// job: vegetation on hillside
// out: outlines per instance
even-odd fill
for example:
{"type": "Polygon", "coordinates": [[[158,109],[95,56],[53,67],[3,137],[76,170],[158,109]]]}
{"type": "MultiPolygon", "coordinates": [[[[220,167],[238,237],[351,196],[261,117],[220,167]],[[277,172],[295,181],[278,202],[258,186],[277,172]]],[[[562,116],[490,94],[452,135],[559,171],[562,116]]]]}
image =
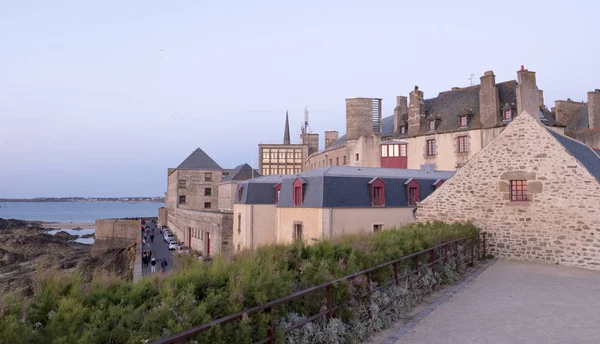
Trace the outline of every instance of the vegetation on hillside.
{"type": "MultiPolygon", "coordinates": [[[[239,252],[232,260],[217,256],[211,263],[202,263],[192,259],[179,259],[177,272],[167,275],[154,275],[134,284],[106,276],[98,277],[87,283],[78,275],[47,274],[36,281],[33,297],[25,299],[12,295],[3,296],[0,302],[0,343],[141,343],[179,332],[220,317],[285,296],[293,292],[371,267],[435,245],[442,242],[475,234],[478,230],[471,224],[457,224],[449,225],[437,223],[424,225],[413,225],[399,229],[385,231],[371,235],[353,235],[330,241],[322,241],[310,246],[299,244],[266,246],[256,250],[239,252]]],[[[201,338],[201,342],[224,343],[241,343],[250,342],[266,330],[268,320],[266,315],[259,315],[228,328],[215,329],[201,338]]],[[[302,316],[322,303],[321,299],[292,303],[277,311],[283,322],[302,316]]],[[[336,301],[352,299],[352,291],[337,289],[336,301]]],[[[353,314],[340,314],[342,321],[351,322],[353,314]]]]}

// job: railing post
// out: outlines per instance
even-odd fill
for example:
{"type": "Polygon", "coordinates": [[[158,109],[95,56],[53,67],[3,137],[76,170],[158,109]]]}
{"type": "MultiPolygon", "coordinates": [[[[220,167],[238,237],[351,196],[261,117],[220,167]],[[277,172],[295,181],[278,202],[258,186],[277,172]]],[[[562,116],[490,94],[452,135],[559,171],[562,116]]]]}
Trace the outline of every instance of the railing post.
{"type": "Polygon", "coordinates": [[[398,262],[395,262],[393,265],[394,274],[395,284],[398,285],[399,285],[398,272],[398,262]]]}
{"type": "Polygon", "coordinates": [[[487,257],[486,248],[486,232],[483,232],[483,258],[486,258],[487,257]]]}
{"type": "Polygon", "coordinates": [[[274,322],[274,315],[272,311],[272,309],[271,307],[266,309],[266,313],[270,315],[271,319],[269,328],[268,329],[268,336],[269,340],[268,343],[273,344],[274,344],[275,340],[275,336],[274,331],[275,333],[274,322]]]}
{"type": "Polygon", "coordinates": [[[415,261],[415,265],[416,275],[419,275],[419,255],[417,254],[414,259],[415,261]]]}
{"type": "Polygon", "coordinates": [[[326,287],[327,299],[328,319],[331,319],[333,316],[333,302],[332,289],[332,285],[330,284],[326,287]]]}

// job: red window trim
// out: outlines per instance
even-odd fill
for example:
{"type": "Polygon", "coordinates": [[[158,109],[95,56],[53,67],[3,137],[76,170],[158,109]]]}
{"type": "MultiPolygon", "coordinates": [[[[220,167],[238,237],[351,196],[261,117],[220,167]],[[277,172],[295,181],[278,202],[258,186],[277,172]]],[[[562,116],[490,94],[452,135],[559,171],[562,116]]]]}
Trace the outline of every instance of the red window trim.
{"type": "Polygon", "coordinates": [[[243,191],[243,187],[242,185],[238,185],[238,203],[241,202],[242,195],[243,191]]]}
{"type": "Polygon", "coordinates": [[[467,136],[461,136],[457,137],[457,149],[458,153],[466,153],[468,152],[467,141],[467,136]],[[461,141],[463,141],[462,144],[461,146],[461,141]]]}
{"type": "Polygon", "coordinates": [[[468,126],[468,120],[466,115],[460,115],[459,118],[459,126],[460,128],[464,128],[468,126]],[[464,125],[463,123],[464,121],[464,125]]]}
{"type": "Polygon", "coordinates": [[[274,188],[275,195],[274,193],[275,202],[277,205],[279,197],[278,198],[279,194],[279,193],[281,189],[281,183],[277,184],[274,188]]]}
{"type": "Polygon", "coordinates": [[[503,119],[504,121],[508,121],[512,120],[512,110],[504,110],[503,113],[503,119]]]}
{"type": "Polygon", "coordinates": [[[302,179],[298,178],[294,181],[293,186],[293,192],[294,190],[293,196],[294,206],[302,206],[303,202],[303,187],[305,182],[302,179]]]}
{"type": "Polygon", "coordinates": [[[420,202],[420,184],[416,179],[412,178],[410,180],[405,183],[406,187],[406,192],[407,202],[408,206],[414,206],[417,204],[416,203],[420,202]],[[415,190],[414,195],[414,197],[411,197],[411,190],[415,190]]]}
{"type": "Polygon", "coordinates": [[[428,120],[428,130],[435,130],[435,120],[428,120]]]}
{"type": "Polygon", "coordinates": [[[378,177],[377,177],[368,182],[371,187],[371,200],[372,206],[383,207],[385,206],[385,181],[378,177]]]}
{"type": "Polygon", "coordinates": [[[510,201],[513,202],[527,202],[528,200],[527,189],[527,180],[511,180],[510,183],[510,201]]]}

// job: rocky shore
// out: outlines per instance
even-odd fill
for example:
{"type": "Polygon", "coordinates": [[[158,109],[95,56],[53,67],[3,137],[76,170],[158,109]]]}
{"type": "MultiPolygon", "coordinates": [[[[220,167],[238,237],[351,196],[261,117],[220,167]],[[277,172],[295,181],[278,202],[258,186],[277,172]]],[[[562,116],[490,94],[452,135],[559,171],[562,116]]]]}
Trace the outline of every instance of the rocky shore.
{"type": "Polygon", "coordinates": [[[0,295],[10,292],[16,292],[26,296],[34,294],[36,282],[49,272],[56,273],[71,273],[80,272],[85,280],[90,280],[94,274],[107,274],[116,275],[127,280],[132,280],[135,252],[135,247],[107,251],[102,256],[91,258],[91,252],[92,246],[78,243],[71,240],[77,237],[65,232],[60,232],[55,235],[46,234],[42,223],[0,218],[0,295]]]}

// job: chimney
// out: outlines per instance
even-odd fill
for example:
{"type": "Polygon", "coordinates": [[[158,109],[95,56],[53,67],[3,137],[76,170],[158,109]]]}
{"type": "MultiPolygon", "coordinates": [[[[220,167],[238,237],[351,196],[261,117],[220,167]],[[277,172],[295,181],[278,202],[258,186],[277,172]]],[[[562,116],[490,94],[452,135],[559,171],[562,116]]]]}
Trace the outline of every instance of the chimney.
{"type": "Polygon", "coordinates": [[[424,95],[422,91],[420,91],[418,86],[415,86],[413,91],[410,94],[410,103],[408,113],[408,136],[414,136],[419,133],[420,127],[421,117],[425,117],[425,104],[423,99],[424,95]]]}
{"type": "Polygon", "coordinates": [[[588,110],[589,128],[592,129],[600,128],[600,89],[596,89],[596,90],[592,92],[588,92],[588,110]]]}
{"type": "Polygon", "coordinates": [[[540,119],[540,102],[538,89],[536,83],[536,79],[535,72],[530,72],[521,65],[521,70],[517,72],[518,78],[518,83],[516,91],[517,99],[517,112],[519,116],[523,111],[527,111],[528,113],[539,121],[540,119]]]}
{"type": "Polygon", "coordinates": [[[338,140],[339,136],[339,135],[338,131],[325,131],[325,149],[329,148],[331,145],[332,144],[338,140]]]}
{"type": "Polygon", "coordinates": [[[500,105],[498,89],[496,87],[494,71],[486,71],[480,79],[480,90],[479,94],[480,108],[480,120],[482,127],[493,127],[499,125],[500,115],[500,105]]]}
{"type": "Polygon", "coordinates": [[[308,155],[312,155],[311,154],[319,151],[319,134],[313,133],[303,133],[305,134],[301,134],[301,138],[302,142],[304,145],[308,145],[308,155]]]}
{"type": "Polygon", "coordinates": [[[394,110],[394,133],[399,132],[399,128],[400,122],[404,116],[408,114],[408,105],[407,101],[408,101],[407,97],[403,96],[397,96],[397,105],[394,110]]]}
{"type": "Polygon", "coordinates": [[[348,98],[346,101],[346,134],[347,140],[356,140],[363,136],[368,136],[381,133],[381,99],[377,98],[348,98]]]}
{"type": "Polygon", "coordinates": [[[544,102],[543,90],[538,90],[539,94],[540,103],[540,107],[543,108],[545,107],[544,102]]]}
{"type": "Polygon", "coordinates": [[[577,114],[580,110],[585,104],[584,102],[575,102],[568,98],[565,100],[559,100],[555,101],[555,106],[553,109],[555,116],[556,121],[567,126],[567,128],[571,129],[575,125],[576,121],[577,114]]]}

